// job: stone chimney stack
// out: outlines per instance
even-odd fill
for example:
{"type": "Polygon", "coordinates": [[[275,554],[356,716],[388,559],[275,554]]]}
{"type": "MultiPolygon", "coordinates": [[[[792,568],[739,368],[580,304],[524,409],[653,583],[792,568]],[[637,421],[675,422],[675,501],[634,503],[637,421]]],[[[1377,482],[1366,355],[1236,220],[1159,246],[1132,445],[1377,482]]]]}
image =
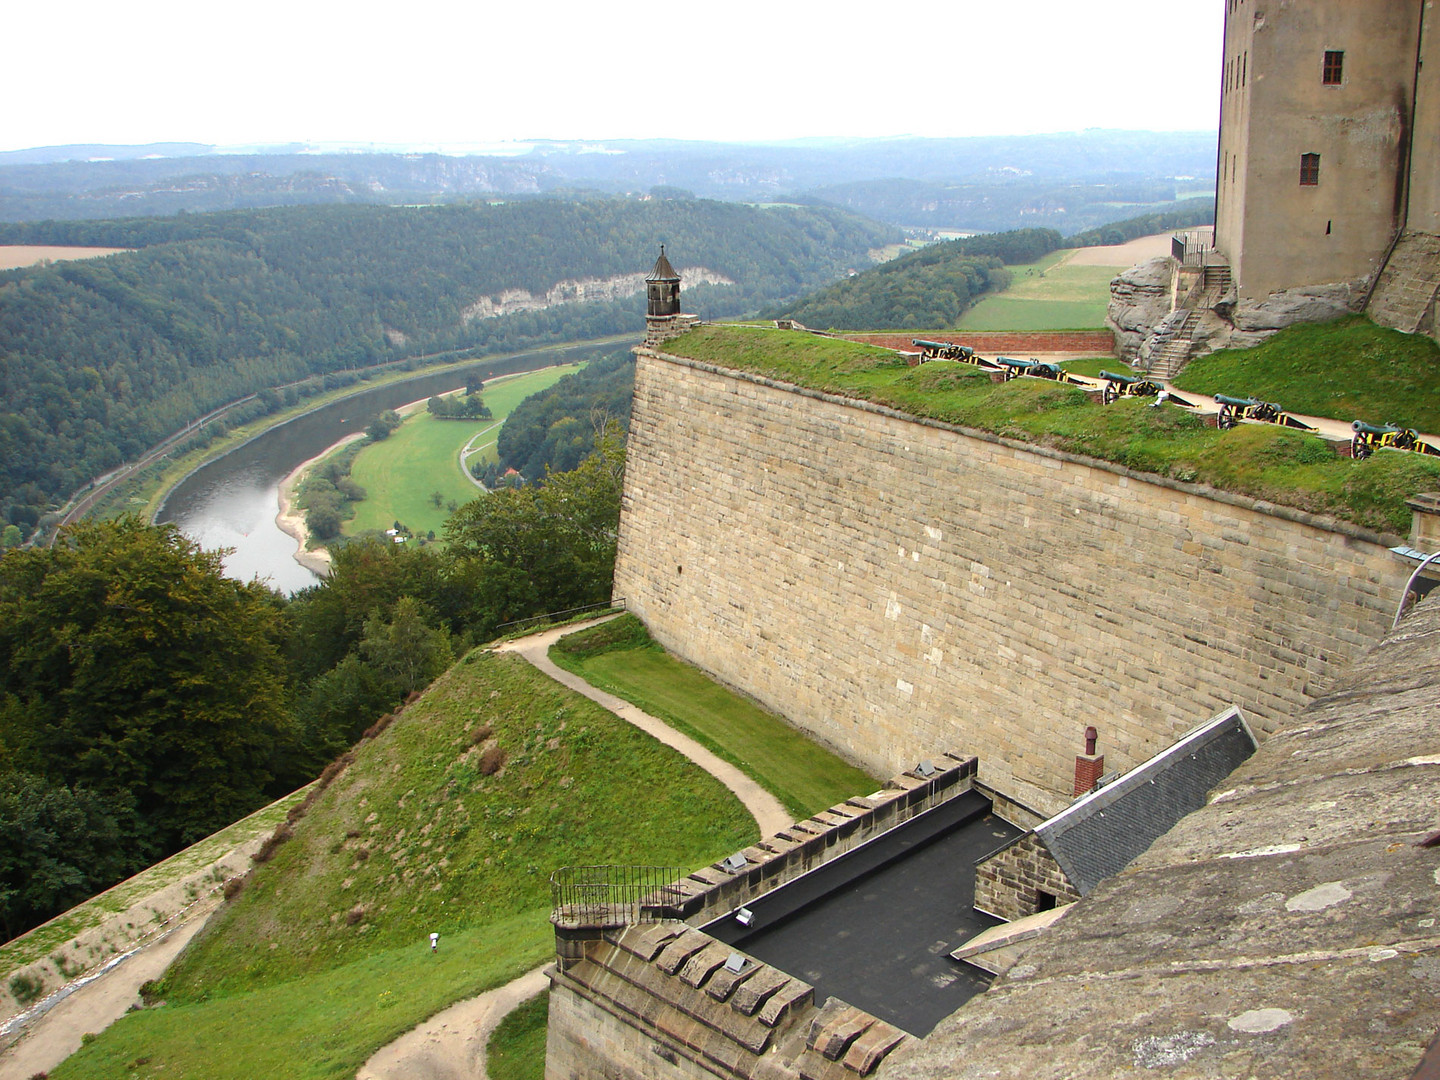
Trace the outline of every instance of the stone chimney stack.
{"type": "Polygon", "coordinates": [[[1087,793],[1093,789],[1104,772],[1104,754],[1096,754],[1098,735],[1097,729],[1093,726],[1088,726],[1085,731],[1085,754],[1076,756],[1075,763],[1074,796],[1078,797],[1087,793]]]}

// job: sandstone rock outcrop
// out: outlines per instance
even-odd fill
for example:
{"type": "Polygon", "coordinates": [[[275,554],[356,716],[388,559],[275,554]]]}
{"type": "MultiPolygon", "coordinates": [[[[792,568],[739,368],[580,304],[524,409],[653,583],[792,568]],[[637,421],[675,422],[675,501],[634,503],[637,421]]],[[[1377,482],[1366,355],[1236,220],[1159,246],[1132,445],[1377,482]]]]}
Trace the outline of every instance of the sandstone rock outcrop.
{"type": "Polygon", "coordinates": [[[1362,310],[1369,280],[1363,279],[1299,287],[1271,293],[1262,301],[1240,300],[1233,285],[1210,306],[1186,323],[1187,308],[1171,304],[1180,292],[1173,284],[1178,268],[1174,260],[1164,255],[1133,267],[1112,280],[1107,323],[1116,336],[1117,353],[1126,361],[1145,367],[1184,326],[1189,337],[1188,358],[1227,348],[1248,348],[1291,325],[1329,321],[1362,310]]]}

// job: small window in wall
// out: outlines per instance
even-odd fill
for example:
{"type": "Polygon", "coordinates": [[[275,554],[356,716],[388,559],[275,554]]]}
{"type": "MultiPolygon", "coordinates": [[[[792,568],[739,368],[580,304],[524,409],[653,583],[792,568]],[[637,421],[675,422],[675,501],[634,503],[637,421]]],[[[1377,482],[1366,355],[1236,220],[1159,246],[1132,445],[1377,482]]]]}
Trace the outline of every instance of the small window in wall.
{"type": "Polygon", "coordinates": [[[1312,153],[1301,154],[1300,173],[1300,186],[1317,186],[1319,182],[1320,162],[1320,155],[1312,153]]]}
{"type": "Polygon", "coordinates": [[[1055,909],[1057,905],[1057,897],[1053,894],[1041,890],[1037,890],[1036,897],[1036,912],[1038,913],[1055,909]]]}
{"type": "Polygon", "coordinates": [[[1344,51],[1328,50],[1324,54],[1322,81],[1323,85],[1341,85],[1343,81],[1343,73],[1344,51]]]}

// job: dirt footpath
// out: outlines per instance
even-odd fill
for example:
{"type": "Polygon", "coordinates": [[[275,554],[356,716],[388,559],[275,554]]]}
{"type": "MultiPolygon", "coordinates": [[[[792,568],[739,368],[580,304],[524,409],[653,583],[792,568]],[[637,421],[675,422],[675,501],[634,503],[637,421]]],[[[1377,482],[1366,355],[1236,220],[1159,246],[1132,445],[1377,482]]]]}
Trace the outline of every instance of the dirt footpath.
{"type": "Polygon", "coordinates": [[[140,1000],[138,990],[145,981],[158,978],[207,920],[209,915],[192,919],[73,992],[56,1005],[13,1045],[0,1055],[0,1080],[24,1080],[54,1068],[80,1047],[83,1034],[101,1032],[140,1000]]]}
{"type": "Polygon", "coordinates": [[[546,966],[536,969],[505,985],[450,1007],[375,1053],[357,1073],[356,1080],[486,1080],[485,1053],[489,1038],[502,1019],[521,1004],[547,988],[546,966]]]}

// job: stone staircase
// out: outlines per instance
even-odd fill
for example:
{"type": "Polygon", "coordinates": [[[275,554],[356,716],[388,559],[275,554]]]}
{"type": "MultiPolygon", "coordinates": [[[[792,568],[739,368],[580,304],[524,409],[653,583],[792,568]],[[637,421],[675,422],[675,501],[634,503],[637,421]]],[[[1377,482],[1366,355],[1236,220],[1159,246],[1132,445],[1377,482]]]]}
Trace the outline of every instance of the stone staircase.
{"type": "Polygon", "coordinates": [[[1365,311],[1379,325],[1411,333],[1433,330],[1433,312],[1437,293],[1440,289],[1440,236],[1417,232],[1407,231],[1399,240],[1384,267],[1365,311]]]}
{"type": "Polygon", "coordinates": [[[1152,377],[1167,381],[1180,372],[1188,361],[1193,344],[1193,333],[1204,313],[1214,307],[1231,287],[1231,273],[1228,265],[1212,265],[1204,268],[1198,288],[1187,299],[1184,318],[1159,348],[1151,354],[1146,370],[1152,377]]]}

